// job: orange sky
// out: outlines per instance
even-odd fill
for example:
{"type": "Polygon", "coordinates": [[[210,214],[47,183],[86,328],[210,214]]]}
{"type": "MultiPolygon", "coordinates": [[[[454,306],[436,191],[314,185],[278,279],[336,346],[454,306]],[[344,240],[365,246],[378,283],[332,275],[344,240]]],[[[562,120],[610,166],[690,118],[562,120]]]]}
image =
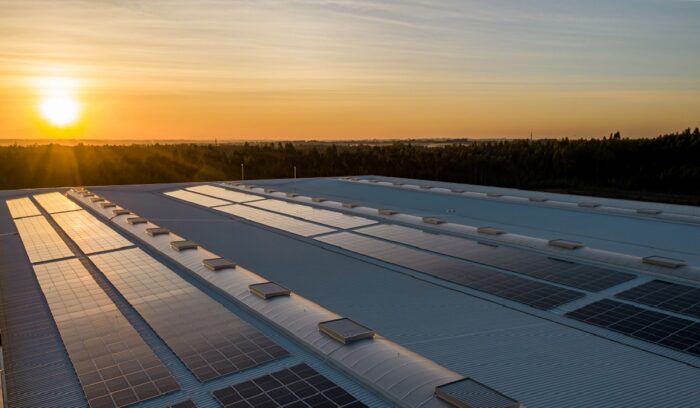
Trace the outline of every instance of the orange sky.
{"type": "Polygon", "coordinates": [[[619,129],[625,136],[643,137],[700,125],[700,61],[695,42],[700,36],[698,3],[684,2],[619,0],[586,2],[528,1],[393,1],[307,0],[239,2],[133,1],[113,2],[34,0],[4,1],[0,22],[0,138],[179,139],[346,139],[447,137],[536,137],[598,137],[619,129]],[[38,79],[50,77],[72,78],[76,83],[71,93],[82,105],[79,123],[62,129],[49,125],[37,109],[47,92],[38,79]]]}

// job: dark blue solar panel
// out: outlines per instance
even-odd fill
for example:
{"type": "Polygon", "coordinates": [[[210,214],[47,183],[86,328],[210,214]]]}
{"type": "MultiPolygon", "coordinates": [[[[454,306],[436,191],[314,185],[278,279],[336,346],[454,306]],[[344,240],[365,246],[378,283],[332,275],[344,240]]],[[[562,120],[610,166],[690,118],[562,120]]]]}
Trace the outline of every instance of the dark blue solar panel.
{"type": "Polygon", "coordinates": [[[683,314],[700,318],[700,288],[668,282],[658,280],[654,280],[620,293],[615,296],[619,298],[636,302],[683,314]]]}

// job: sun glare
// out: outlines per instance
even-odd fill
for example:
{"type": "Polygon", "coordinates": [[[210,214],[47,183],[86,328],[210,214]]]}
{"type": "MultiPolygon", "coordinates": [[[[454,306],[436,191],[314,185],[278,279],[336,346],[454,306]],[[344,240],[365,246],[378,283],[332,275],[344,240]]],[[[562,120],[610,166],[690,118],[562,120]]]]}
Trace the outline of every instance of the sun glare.
{"type": "Polygon", "coordinates": [[[55,127],[66,127],[74,124],[79,120],[81,111],[81,105],[75,95],[76,91],[76,81],[69,78],[53,77],[41,78],[38,82],[39,89],[41,94],[41,99],[38,106],[41,117],[55,127]]]}

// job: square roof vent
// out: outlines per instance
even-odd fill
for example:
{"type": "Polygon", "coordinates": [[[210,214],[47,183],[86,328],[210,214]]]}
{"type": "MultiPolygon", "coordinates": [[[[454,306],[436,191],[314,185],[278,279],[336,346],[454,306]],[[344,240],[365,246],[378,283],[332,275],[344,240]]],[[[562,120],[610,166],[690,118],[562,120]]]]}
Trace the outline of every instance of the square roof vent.
{"type": "Polygon", "coordinates": [[[127,222],[132,225],[147,223],[147,221],[145,218],[141,217],[129,217],[128,219],[127,217],[127,222]]]}
{"type": "Polygon", "coordinates": [[[272,188],[265,188],[264,191],[266,193],[273,193],[277,192],[277,190],[272,188]]]}
{"type": "Polygon", "coordinates": [[[357,205],[353,203],[351,203],[345,202],[347,203],[342,203],[342,207],[345,208],[353,208],[357,207],[357,205]]]}
{"type": "Polygon", "coordinates": [[[643,258],[643,263],[658,266],[675,269],[680,267],[687,266],[687,261],[657,256],[649,256],[643,258]]]}
{"type": "Polygon", "coordinates": [[[167,228],[159,227],[154,227],[150,228],[146,229],[147,234],[151,236],[168,235],[170,234],[170,232],[167,228]]]}
{"type": "Polygon", "coordinates": [[[371,329],[359,324],[348,318],[337,319],[318,323],[319,330],[340,343],[346,344],[365,339],[373,339],[375,335],[375,331],[371,329]]]}
{"type": "Polygon", "coordinates": [[[649,215],[658,215],[662,213],[662,211],[657,209],[637,209],[636,212],[640,214],[649,215]]]}
{"type": "Polygon", "coordinates": [[[198,244],[192,241],[188,240],[182,240],[180,241],[173,241],[170,243],[171,247],[179,252],[186,250],[194,249],[198,249],[198,244]]]}
{"type": "Polygon", "coordinates": [[[116,204],[109,202],[101,202],[100,205],[103,209],[116,207],[116,204]]]}
{"type": "Polygon", "coordinates": [[[101,197],[95,196],[90,198],[90,202],[92,202],[92,203],[105,201],[105,199],[101,197]]]}
{"type": "Polygon", "coordinates": [[[371,183],[378,183],[379,181],[380,180],[373,179],[369,179],[368,182],[371,183]]]}
{"type": "Polygon", "coordinates": [[[391,183],[395,186],[402,186],[406,183],[398,182],[393,182],[395,183],[391,183]]]}
{"type": "Polygon", "coordinates": [[[82,192],[81,195],[86,198],[95,196],[95,194],[86,190],[82,192]]]}
{"type": "Polygon", "coordinates": [[[592,202],[582,202],[577,204],[579,205],[577,206],[584,208],[596,208],[600,206],[600,204],[592,202]]]}
{"type": "Polygon", "coordinates": [[[422,220],[423,222],[428,224],[437,225],[442,224],[446,222],[444,219],[442,219],[435,217],[423,217],[422,220]]]}
{"type": "Polygon", "coordinates": [[[291,292],[290,290],[276,283],[272,282],[266,282],[262,283],[253,284],[249,285],[249,289],[251,293],[263,299],[267,299],[275,297],[289,296],[291,292]]]}
{"type": "Polygon", "coordinates": [[[549,241],[549,245],[552,246],[565,249],[572,250],[578,249],[583,247],[585,246],[581,242],[565,240],[563,239],[555,239],[549,241]]]}
{"type": "Polygon", "coordinates": [[[506,231],[504,230],[493,227],[485,226],[487,227],[481,227],[477,228],[477,232],[489,235],[500,235],[506,233],[506,231]]]}
{"type": "Polygon", "coordinates": [[[284,195],[286,195],[286,197],[295,197],[299,196],[299,193],[292,192],[288,192],[284,195]]]}
{"type": "Polygon", "coordinates": [[[85,188],[83,187],[73,187],[72,190],[77,193],[81,193],[85,191],[85,188]]]}
{"type": "Polygon", "coordinates": [[[313,197],[312,200],[312,202],[322,202],[327,201],[327,199],[323,197],[313,197]]]}
{"type": "Polygon", "coordinates": [[[207,269],[214,271],[230,268],[231,269],[236,267],[236,263],[230,260],[223,258],[214,258],[210,259],[206,259],[202,261],[202,262],[207,269]]]}
{"type": "Polygon", "coordinates": [[[528,200],[532,202],[544,202],[548,201],[548,199],[544,197],[529,197],[528,200]]]}
{"type": "Polygon", "coordinates": [[[394,210],[388,209],[378,209],[378,214],[381,215],[389,216],[393,215],[398,214],[398,212],[394,210]]]}
{"type": "Polygon", "coordinates": [[[503,194],[492,192],[486,194],[488,195],[486,196],[491,197],[498,198],[503,196],[503,194]]]}
{"type": "Polygon", "coordinates": [[[466,191],[463,189],[454,188],[449,190],[452,192],[455,193],[463,193],[466,191]]]}
{"type": "Polygon", "coordinates": [[[131,213],[129,210],[124,209],[116,209],[112,210],[112,212],[115,216],[132,214],[131,213]]]}
{"type": "Polygon", "coordinates": [[[505,395],[470,378],[463,379],[435,387],[435,395],[441,400],[452,406],[460,408],[525,408],[522,404],[505,395]]]}

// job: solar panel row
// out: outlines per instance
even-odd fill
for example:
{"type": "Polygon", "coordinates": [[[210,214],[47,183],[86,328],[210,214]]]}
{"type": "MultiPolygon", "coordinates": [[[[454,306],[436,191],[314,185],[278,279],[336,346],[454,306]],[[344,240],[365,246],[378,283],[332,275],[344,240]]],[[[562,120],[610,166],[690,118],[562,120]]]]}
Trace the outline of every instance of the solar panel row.
{"type": "Polygon", "coordinates": [[[78,259],[71,259],[33,266],[35,273],[60,333],[62,339],[90,406],[94,408],[122,407],[177,390],[179,386],[163,363],[159,360],[78,259]]]}
{"type": "Polygon", "coordinates": [[[700,323],[616,301],[608,299],[604,299],[568,313],[565,315],[571,318],[619,332],[629,336],[676,350],[688,353],[693,355],[700,356],[700,323]]]}
{"type": "Polygon", "coordinates": [[[350,394],[304,363],[285,369],[281,370],[212,392],[214,396],[221,405],[226,408],[243,407],[288,407],[292,408],[315,407],[322,407],[333,408],[337,407],[354,408],[360,408],[366,406],[350,394]]]}
{"type": "Polygon", "coordinates": [[[82,209],[81,211],[65,212],[51,215],[52,217],[61,228],[78,246],[83,252],[87,254],[133,246],[133,244],[115,231],[82,209]]]}
{"type": "Polygon", "coordinates": [[[41,215],[40,211],[28,197],[23,197],[21,198],[7,200],[6,203],[12,218],[15,219],[34,216],[41,215]]]}
{"type": "Polygon", "coordinates": [[[206,381],[256,366],[275,359],[286,356],[288,352],[185,280],[138,248],[112,252],[89,257],[97,267],[201,382],[206,381]]]}
{"type": "Polygon", "coordinates": [[[40,216],[16,219],[15,224],[31,263],[35,263],[72,257],[73,253],[45,217],[40,216]]]}
{"type": "Polygon", "coordinates": [[[580,289],[596,292],[632,279],[636,275],[576,263],[554,260],[545,256],[510,248],[481,245],[474,241],[466,239],[439,234],[430,234],[414,228],[392,225],[378,225],[356,230],[361,233],[468,260],[486,264],[541,279],[580,289]]]}
{"type": "Polygon", "coordinates": [[[327,227],[296,219],[286,216],[263,210],[242,205],[235,204],[230,206],[217,207],[216,210],[242,218],[264,225],[306,237],[335,231],[334,229],[327,227]]]}
{"type": "Polygon", "coordinates": [[[615,296],[619,298],[632,301],[691,316],[700,318],[700,288],[657,280],[654,280],[620,293],[615,296]]]}
{"type": "Polygon", "coordinates": [[[53,193],[48,193],[33,195],[34,199],[49,213],[53,214],[62,212],[79,210],[82,208],[62,194],[57,192],[51,192],[53,193]]]}
{"type": "Polygon", "coordinates": [[[354,228],[378,223],[376,221],[361,217],[348,215],[339,212],[316,208],[306,205],[297,204],[279,200],[269,199],[249,204],[252,206],[267,210],[281,213],[303,219],[341,229],[354,228]]]}
{"type": "Polygon", "coordinates": [[[173,191],[164,193],[165,195],[196,204],[206,207],[213,207],[225,205],[230,204],[230,202],[211,197],[205,195],[199,194],[184,190],[177,190],[173,191]]]}
{"type": "Polygon", "coordinates": [[[255,201],[264,199],[265,198],[260,196],[226,189],[209,185],[201,185],[187,188],[186,190],[210,196],[235,203],[241,203],[255,201]]]}
{"type": "Polygon", "coordinates": [[[467,287],[531,306],[540,309],[547,310],[579,298],[583,297],[583,293],[527,279],[434,254],[346,232],[342,232],[319,237],[315,239],[344,249],[421,272],[467,287]]]}

